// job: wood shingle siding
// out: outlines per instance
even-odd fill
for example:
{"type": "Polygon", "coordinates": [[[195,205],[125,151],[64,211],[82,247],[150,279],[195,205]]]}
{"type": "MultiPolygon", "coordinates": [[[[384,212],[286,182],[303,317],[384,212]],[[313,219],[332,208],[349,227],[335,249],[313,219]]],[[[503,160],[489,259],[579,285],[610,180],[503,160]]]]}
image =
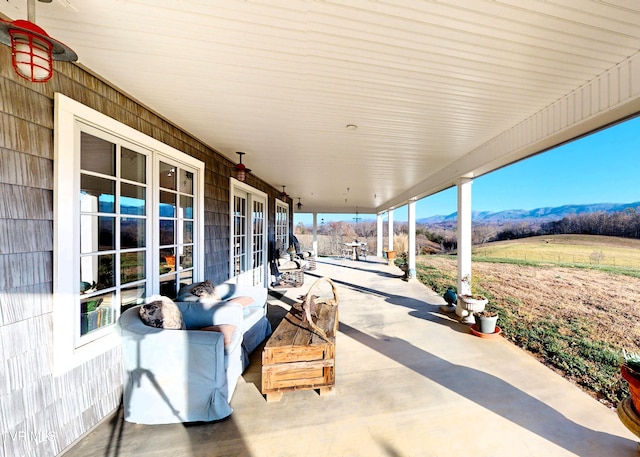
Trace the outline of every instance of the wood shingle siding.
{"type": "MultiPolygon", "coordinates": [[[[119,406],[122,390],[121,354],[118,347],[56,377],[53,372],[53,223],[54,93],[59,92],[152,137],[205,162],[205,278],[217,283],[229,277],[229,181],[234,163],[121,92],[74,64],[54,61],[55,76],[46,84],[33,84],[19,78],[7,62],[11,61],[10,48],[0,45],[0,348],[0,422],[3,432],[2,455],[17,457],[31,455],[42,457],[57,455],[119,406]]],[[[281,193],[251,174],[247,176],[247,184],[269,195],[269,236],[273,236],[276,198],[281,193]]]]}
{"type": "Polygon", "coordinates": [[[29,187],[7,184],[0,184],[0,218],[17,219],[53,219],[53,195],[51,190],[29,187]]]}
{"type": "Polygon", "coordinates": [[[53,229],[51,221],[47,220],[18,220],[0,219],[0,255],[5,254],[23,253],[28,252],[52,251],[53,247],[53,229]]]}
{"type": "MultiPolygon", "coordinates": [[[[0,325],[6,325],[17,322],[30,319],[36,316],[46,315],[52,313],[52,285],[49,281],[45,283],[33,284],[25,286],[10,288],[2,288],[0,291],[0,325]]],[[[3,339],[2,340],[3,347],[7,347],[12,343],[3,339]]],[[[1,326],[0,335],[4,334],[5,329],[1,326]]],[[[48,333],[51,329],[46,329],[48,333]]]]}
{"type": "Polygon", "coordinates": [[[1,149],[2,165],[0,168],[0,182],[7,184],[12,184],[29,187],[45,189],[52,189],[53,171],[51,158],[43,158],[10,150],[1,149]]]}

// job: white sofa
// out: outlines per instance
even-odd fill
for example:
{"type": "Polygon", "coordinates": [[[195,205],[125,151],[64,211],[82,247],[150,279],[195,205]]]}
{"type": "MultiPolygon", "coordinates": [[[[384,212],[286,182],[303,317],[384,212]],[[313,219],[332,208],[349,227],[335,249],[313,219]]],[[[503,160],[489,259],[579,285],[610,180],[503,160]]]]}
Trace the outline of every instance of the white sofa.
{"type": "Polygon", "coordinates": [[[248,365],[248,355],[266,338],[271,334],[271,327],[266,317],[267,289],[226,282],[215,286],[221,300],[201,300],[190,292],[191,285],[182,289],[175,301],[181,311],[187,330],[161,329],[145,325],[139,317],[139,306],[133,307],[122,314],[118,322],[122,342],[124,370],[124,416],[126,421],[144,424],[164,424],[168,423],[210,421],[222,419],[233,413],[229,403],[241,374],[248,365]],[[228,324],[237,326],[229,342],[225,345],[222,333],[198,330],[204,326],[228,324]],[[251,296],[254,303],[245,307],[227,300],[238,296],[251,296]]]}

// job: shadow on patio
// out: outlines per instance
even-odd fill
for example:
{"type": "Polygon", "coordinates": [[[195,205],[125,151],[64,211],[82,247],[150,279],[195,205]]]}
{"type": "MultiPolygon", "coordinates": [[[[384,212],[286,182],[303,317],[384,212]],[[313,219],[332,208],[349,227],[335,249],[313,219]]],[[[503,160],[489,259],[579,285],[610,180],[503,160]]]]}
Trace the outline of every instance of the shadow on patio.
{"type": "Polygon", "coordinates": [[[337,340],[337,382],[333,393],[321,397],[314,391],[287,392],[279,402],[267,404],[260,392],[261,372],[260,347],[252,356],[251,365],[240,381],[231,403],[235,413],[225,421],[209,424],[146,426],[123,423],[120,417],[102,424],[66,455],[71,456],[272,456],[461,456],[470,454],[484,456],[628,456],[637,455],[635,439],[620,422],[614,413],[516,347],[501,339],[494,342],[469,335],[468,328],[438,311],[444,300],[416,281],[402,282],[397,267],[389,267],[379,258],[364,262],[322,259],[316,271],[307,273],[303,287],[270,293],[269,314],[276,323],[295,300],[320,276],[332,277],[338,288],[340,307],[340,330],[337,340]]]}

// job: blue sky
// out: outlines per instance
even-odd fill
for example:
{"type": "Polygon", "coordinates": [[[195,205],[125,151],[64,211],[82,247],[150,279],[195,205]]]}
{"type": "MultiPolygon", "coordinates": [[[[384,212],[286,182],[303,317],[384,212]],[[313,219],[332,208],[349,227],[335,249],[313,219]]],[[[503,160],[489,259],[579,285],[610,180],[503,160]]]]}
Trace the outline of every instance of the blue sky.
{"type": "MultiPolygon", "coordinates": [[[[475,179],[472,186],[472,206],[474,211],[498,211],[512,209],[523,209],[528,210],[541,207],[553,207],[572,204],[607,203],[628,203],[640,201],[640,116],[599,132],[558,147],[546,152],[475,179]]],[[[417,219],[438,215],[447,215],[456,211],[457,191],[454,187],[416,202],[417,219]]],[[[318,214],[318,223],[323,217],[326,222],[333,220],[354,221],[354,214],[331,215],[327,214],[318,214]]],[[[312,224],[312,214],[294,214],[294,223],[312,224]]],[[[406,206],[394,211],[394,220],[407,221],[406,206]]],[[[359,215],[364,219],[375,220],[375,215],[359,215]]]]}

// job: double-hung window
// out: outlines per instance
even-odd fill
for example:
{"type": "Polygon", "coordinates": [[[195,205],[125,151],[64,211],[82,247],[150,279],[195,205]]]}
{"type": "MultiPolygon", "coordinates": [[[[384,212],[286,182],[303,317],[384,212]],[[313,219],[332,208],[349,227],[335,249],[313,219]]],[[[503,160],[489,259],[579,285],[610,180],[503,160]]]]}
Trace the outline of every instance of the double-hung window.
{"type": "Polygon", "coordinates": [[[203,269],[203,163],[64,96],[56,93],[54,227],[54,371],[60,373],[117,345],[115,323],[122,312],[157,293],[174,298],[181,286],[200,279],[203,269]]]}

